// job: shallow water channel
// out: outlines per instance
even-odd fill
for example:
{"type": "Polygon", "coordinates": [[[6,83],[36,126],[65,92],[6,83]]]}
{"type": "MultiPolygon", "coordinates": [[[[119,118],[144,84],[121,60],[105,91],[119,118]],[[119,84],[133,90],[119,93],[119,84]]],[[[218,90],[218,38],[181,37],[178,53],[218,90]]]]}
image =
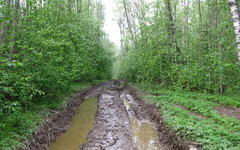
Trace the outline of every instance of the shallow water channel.
{"type": "Polygon", "coordinates": [[[67,131],[58,138],[57,137],[56,142],[52,143],[49,148],[49,150],[79,150],[80,146],[84,143],[87,136],[93,126],[93,125],[95,122],[95,117],[97,109],[97,99],[95,98],[89,98],[85,100],[84,100],[78,109],[75,115],[70,123],[69,128],[67,131]]]}

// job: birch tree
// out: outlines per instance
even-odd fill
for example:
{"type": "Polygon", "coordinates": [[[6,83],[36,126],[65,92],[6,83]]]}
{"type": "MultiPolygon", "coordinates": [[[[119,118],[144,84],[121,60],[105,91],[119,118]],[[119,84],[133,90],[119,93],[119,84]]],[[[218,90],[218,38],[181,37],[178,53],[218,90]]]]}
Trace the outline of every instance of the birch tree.
{"type": "Polygon", "coordinates": [[[228,2],[230,6],[231,12],[233,23],[235,30],[236,39],[238,52],[238,56],[239,68],[240,66],[240,17],[239,8],[237,0],[228,0],[228,2]]]}

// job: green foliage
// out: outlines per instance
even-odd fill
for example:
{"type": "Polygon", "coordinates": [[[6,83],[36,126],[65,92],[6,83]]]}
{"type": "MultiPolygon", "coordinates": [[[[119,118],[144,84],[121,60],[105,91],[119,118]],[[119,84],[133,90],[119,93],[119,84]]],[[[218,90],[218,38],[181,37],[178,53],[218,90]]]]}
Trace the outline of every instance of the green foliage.
{"type": "MultiPolygon", "coordinates": [[[[172,14],[174,18],[173,22],[169,22],[168,17],[168,13],[166,13],[166,5],[164,0],[159,0],[151,3],[141,2],[137,8],[138,12],[133,12],[130,9],[128,13],[132,15],[133,21],[142,23],[131,27],[136,31],[133,38],[129,37],[129,32],[127,27],[122,34],[124,43],[121,54],[123,59],[120,64],[120,69],[119,78],[131,82],[139,83],[140,82],[160,84],[165,87],[173,89],[180,89],[190,91],[197,91],[213,93],[218,93],[228,95],[239,95],[240,70],[237,63],[237,53],[235,39],[234,30],[231,15],[227,1],[200,1],[200,12],[199,9],[198,1],[189,2],[185,1],[171,1],[172,14]],[[171,35],[172,31],[170,25],[173,23],[177,33],[171,35]],[[180,53],[177,52],[176,45],[180,48],[180,53]],[[135,40],[136,45],[131,44],[135,40]],[[199,14],[201,13],[201,19],[199,14]],[[174,41],[176,38],[176,44],[174,41]]],[[[129,0],[128,7],[136,7],[129,0]]],[[[128,26],[123,21],[123,26],[128,26]]],[[[120,19],[126,19],[120,17],[120,19]]]]}
{"type": "MultiPolygon", "coordinates": [[[[240,125],[239,120],[218,114],[214,109],[220,105],[212,101],[212,99],[217,99],[222,97],[216,95],[195,93],[191,92],[175,92],[168,90],[151,90],[145,98],[153,101],[151,102],[156,102],[156,106],[161,110],[161,112],[164,116],[164,120],[168,125],[171,128],[177,131],[177,135],[184,138],[201,144],[203,149],[212,149],[210,150],[219,149],[239,149],[240,125]]],[[[224,97],[229,103],[226,105],[236,106],[236,102],[240,102],[232,97],[224,97]]],[[[219,100],[223,102],[225,101],[219,100]]]]}
{"type": "MultiPolygon", "coordinates": [[[[18,19],[22,21],[18,23],[18,29],[17,40],[12,44],[11,41],[12,37],[10,33],[14,30],[10,27],[7,31],[5,43],[1,49],[3,54],[3,55],[0,59],[0,97],[1,101],[17,102],[22,105],[27,105],[32,99],[37,97],[54,98],[60,97],[62,93],[66,92],[73,82],[78,81],[90,81],[104,79],[111,79],[113,59],[113,44],[109,42],[102,30],[103,21],[99,20],[92,13],[90,18],[86,16],[87,10],[80,13],[73,11],[69,14],[67,1],[61,0],[54,0],[40,6],[36,1],[29,1],[30,11],[23,10],[26,8],[20,8],[22,15],[18,15],[18,19]],[[15,52],[12,56],[13,60],[8,60],[10,50],[13,44],[15,46],[15,52]],[[58,17],[54,17],[56,13],[58,17]]],[[[13,18],[9,17],[4,21],[8,21],[13,18]]],[[[12,7],[7,11],[12,12],[12,7]]]]}
{"type": "Polygon", "coordinates": [[[16,111],[12,113],[10,113],[7,115],[9,116],[0,114],[1,115],[0,126],[1,133],[0,136],[0,145],[1,149],[13,149],[19,146],[22,146],[23,143],[21,142],[25,141],[26,137],[30,137],[32,133],[33,132],[37,131],[38,126],[44,121],[41,115],[37,113],[31,112],[26,112],[22,113],[21,111],[16,111]]]}

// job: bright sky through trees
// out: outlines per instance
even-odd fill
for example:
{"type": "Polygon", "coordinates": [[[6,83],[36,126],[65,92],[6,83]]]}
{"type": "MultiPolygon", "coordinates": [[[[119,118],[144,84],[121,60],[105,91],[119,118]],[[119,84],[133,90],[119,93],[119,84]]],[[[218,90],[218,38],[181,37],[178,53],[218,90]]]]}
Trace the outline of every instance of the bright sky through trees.
{"type": "Polygon", "coordinates": [[[114,20],[114,10],[113,12],[114,6],[114,1],[116,0],[102,0],[102,2],[105,6],[105,18],[104,31],[108,34],[111,41],[117,44],[118,47],[120,47],[120,31],[117,23],[116,16],[114,20]]]}

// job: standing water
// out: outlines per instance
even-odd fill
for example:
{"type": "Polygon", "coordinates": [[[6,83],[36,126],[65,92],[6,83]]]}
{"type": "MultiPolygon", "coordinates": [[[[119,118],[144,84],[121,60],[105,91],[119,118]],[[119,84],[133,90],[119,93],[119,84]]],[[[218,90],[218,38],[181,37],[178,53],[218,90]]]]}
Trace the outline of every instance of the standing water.
{"type": "MultiPolygon", "coordinates": [[[[164,150],[164,149],[160,147],[158,140],[158,136],[157,132],[151,124],[145,122],[141,122],[137,119],[136,118],[132,118],[132,140],[134,144],[137,149],[138,150],[164,150]]],[[[123,98],[124,107],[125,105],[127,112],[131,107],[129,103],[128,100],[124,99],[123,98]]]]}
{"type": "Polygon", "coordinates": [[[137,148],[137,150],[162,150],[164,149],[160,147],[158,140],[158,135],[156,131],[152,125],[148,123],[143,122],[141,123],[140,121],[135,118],[134,118],[132,122],[132,139],[134,143],[137,148]]]}
{"type": "Polygon", "coordinates": [[[52,143],[49,148],[49,150],[78,150],[85,141],[88,134],[93,126],[93,125],[95,122],[95,117],[97,109],[97,99],[95,98],[88,98],[81,104],[71,122],[70,121],[69,129],[63,134],[58,138],[57,138],[56,142],[52,143]]]}

